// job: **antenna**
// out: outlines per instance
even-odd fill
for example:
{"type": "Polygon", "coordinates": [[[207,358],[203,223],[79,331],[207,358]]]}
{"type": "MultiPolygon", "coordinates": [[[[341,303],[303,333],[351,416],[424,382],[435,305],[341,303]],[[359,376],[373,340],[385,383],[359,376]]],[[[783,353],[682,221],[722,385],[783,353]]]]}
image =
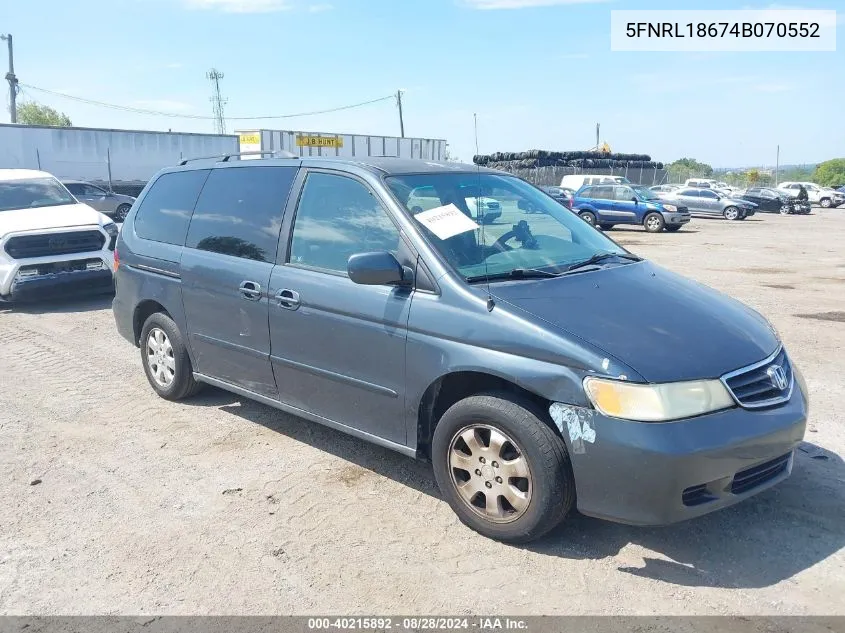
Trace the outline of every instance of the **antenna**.
{"type": "Polygon", "coordinates": [[[214,91],[210,99],[213,105],[213,108],[217,133],[222,135],[226,133],[226,127],[224,113],[224,106],[228,100],[222,97],[220,89],[219,81],[224,78],[224,74],[213,67],[205,76],[212,82],[214,91]]]}
{"type": "MultiPolygon", "coordinates": [[[[480,166],[476,162],[477,178],[476,205],[476,215],[480,217],[481,222],[480,227],[481,247],[482,255],[484,255],[484,249],[486,248],[485,229],[485,221],[484,212],[481,206],[480,195],[481,191],[481,181],[480,166]]],[[[488,297],[487,300],[487,311],[491,313],[495,306],[495,302],[490,291],[489,272],[489,267],[486,256],[484,259],[486,288],[488,297]]],[[[474,113],[474,131],[476,154],[477,156],[479,153],[477,118],[477,113],[474,113]]]]}

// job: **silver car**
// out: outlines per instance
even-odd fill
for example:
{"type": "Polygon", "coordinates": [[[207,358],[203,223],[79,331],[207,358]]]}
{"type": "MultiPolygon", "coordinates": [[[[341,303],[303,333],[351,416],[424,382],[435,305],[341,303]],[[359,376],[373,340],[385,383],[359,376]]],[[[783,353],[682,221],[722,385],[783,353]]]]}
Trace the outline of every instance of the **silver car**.
{"type": "Polygon", "coordinates": [[[660,196],[667,200],[675,200],[688,208],[691,214],[696,215],[722,216],[730,220],[743,220],[753,214],[757,205],[744,200],[727,197],[709,189],[688,187],[664,194],[660,196]]]}
{"type": "Polygon", "coordinates": [[[90,183],[79,181],[63,181],[64,185],[79,202],[89,205],[118,223],[122,223],[135,200],[132,196],[113,193],[90,183]]]}

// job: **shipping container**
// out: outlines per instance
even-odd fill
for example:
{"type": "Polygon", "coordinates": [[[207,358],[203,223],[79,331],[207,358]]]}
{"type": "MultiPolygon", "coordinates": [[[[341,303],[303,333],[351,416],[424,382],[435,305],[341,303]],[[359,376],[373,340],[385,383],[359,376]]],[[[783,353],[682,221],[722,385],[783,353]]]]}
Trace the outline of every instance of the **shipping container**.
{"type": "Polygon", "coordinates": [[[336,133],[260,129],[262,130],[237,130],[241,152],[260,151],[286,151],[301,156],[326,156],[349,157],[386,156],[441,161],[445,160],[447,140],[420,138],[364,135],[336,133]]]}
{"type": "Polygon", "coordinates": [[[40,169],[51,173],[61,179],[75,179],[103,183],[144,183],[161,168],[174,165],[186,158],[238,153],[239,136],[71,127],[58,127],[0,124],[0,168],[19,168],[40,169]]]}

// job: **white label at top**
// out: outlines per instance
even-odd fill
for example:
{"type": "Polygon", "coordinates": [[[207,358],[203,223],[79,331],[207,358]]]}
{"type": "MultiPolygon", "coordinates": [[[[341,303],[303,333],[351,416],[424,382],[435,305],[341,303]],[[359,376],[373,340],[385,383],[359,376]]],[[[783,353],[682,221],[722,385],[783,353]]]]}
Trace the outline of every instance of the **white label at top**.
{"type": "Polygon", "coordinates": [[[756,10],[611,10],[611,51],[748,52],[775,51],[836,51],[837,14],[835,10],[799,9],[764,9],[756,10]]]}
{"type": "Polygon", "coordinates": [[[439,239],[444,240],[459,234],[477,229],[479,225],[466,215],[457,207],[453,203],[419,213],[414,216],[420,223],[431,231],[439,239]]]}

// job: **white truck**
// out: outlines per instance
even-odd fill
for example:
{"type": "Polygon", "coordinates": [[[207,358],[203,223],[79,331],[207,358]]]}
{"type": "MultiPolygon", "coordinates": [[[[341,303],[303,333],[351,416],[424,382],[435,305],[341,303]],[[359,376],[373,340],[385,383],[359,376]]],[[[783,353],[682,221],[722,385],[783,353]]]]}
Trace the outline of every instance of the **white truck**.
{"type": "Polygon", "coordinates": [[[800,191],[802,184],[807,191],[809,201],[824,208],[835,208],[845,203],[845,194],[836,190],[822,187],[812,182],[782,182],[777,189],[792,197],[797,197],[800,191]]]}
{"type": "Polygon", "coordinates": [[[17,301],[57,295],[73,296],[88,292],[108,292],[113,288],[114,250],[119,229],[111,219],[77,200],[56,178],[46,172],[23,169],[0,169],[0,301],[17,301]]]}

